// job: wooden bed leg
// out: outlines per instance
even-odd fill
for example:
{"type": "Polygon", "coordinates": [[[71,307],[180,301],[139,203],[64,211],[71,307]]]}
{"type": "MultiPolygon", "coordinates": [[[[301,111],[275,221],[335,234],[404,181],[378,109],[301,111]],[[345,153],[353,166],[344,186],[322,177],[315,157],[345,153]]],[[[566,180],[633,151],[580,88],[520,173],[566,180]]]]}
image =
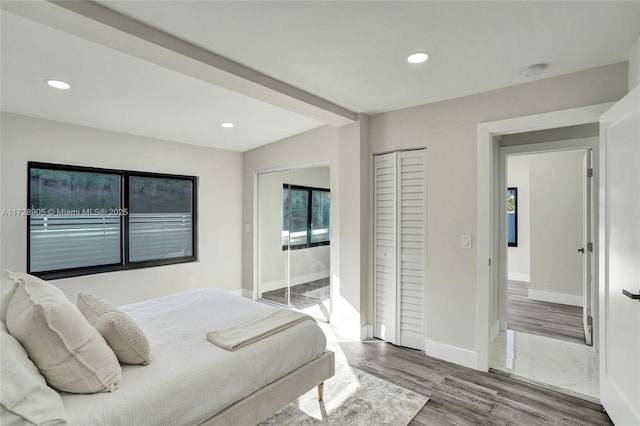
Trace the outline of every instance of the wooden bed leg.
{"type": "Polygon", "coordinates": [[[318,391],[318,399],[319,401],[323,401],[323,393],[324,383],[320,383],[317,387],[318,391]]]}

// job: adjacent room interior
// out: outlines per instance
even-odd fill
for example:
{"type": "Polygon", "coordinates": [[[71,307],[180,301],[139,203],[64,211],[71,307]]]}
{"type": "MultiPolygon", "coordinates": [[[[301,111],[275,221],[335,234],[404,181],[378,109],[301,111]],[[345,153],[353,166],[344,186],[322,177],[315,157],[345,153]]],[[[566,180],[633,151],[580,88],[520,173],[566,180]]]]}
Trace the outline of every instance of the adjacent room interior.
{"type": "Polygon", "coordinates": [[[492,367],[514,375],[587,396],[597,400],[599,396],[599,365],[598,352],[593,346],[593,324],[598,311],[591,295],[592,264],[588,259],[593,226],[592,219],[594,193],[592,169],[593,146],[597,148],[598,125],[592,124],[503,136],[501,144],[506,152],[507,210],[507,275],[502,294],[506,296],[502,312],[506,317],[506,329],[499,333],[494,343],[492,355],[492,367]],[[575,148],[562,150],[557,148],[557,140],[569,141],[575,148]],[[509,154],[514,148],[519,152],[509,154]]]}
{"type": "Polygon", "coordinates": [[[640,1],[473,2],[454,1],[272,1],[99,1],[1,0],[0,269],[2,273],[2,424],[226,425],[329,423],[334,424],[640,424],[640,288],[640,192],[640,1]],[[222,397],[215,389],[230,385],[222,397]],[[27,395],[22,380],[35,390],[27,395]]]}

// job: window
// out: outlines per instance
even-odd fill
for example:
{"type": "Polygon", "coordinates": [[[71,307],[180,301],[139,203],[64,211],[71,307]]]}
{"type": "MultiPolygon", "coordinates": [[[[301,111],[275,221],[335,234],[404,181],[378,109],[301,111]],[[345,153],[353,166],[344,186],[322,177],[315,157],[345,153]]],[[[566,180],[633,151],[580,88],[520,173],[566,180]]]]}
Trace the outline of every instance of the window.
{"type": "Polygon", "coordinates": [[[196,257],[196,177],[167,175],[48,164],[29,162],[29,174],[28,196],[29,204],[28,227],[28,272],[46,279],[69,277],[102,272],[195,261],[196,257]]]}
{"type": "Polygon", "coordinates": [[[192,224],[193,184],[192,180],[143,176],[130,176],[129,181],[129,260],[133,262],[191,256],[193,252],[193,228],[192,224]]]}
{"type": "Polygon", "coordinates": [[[284,184],[283,189],[283,209],[282,242],[283,249],[298,249],[330,244],[330,193],[328,189],[290,185],[284,184]]]}
{"type": "Polygon", "coordinates": [[[111,173],[52,169],[38,166],[29,168],[29,207],[31,211],[29,217],[29,271],[36,274],[54,270],[63,270],[97,266],[116,265],[121,263],[121,238],[122,216],[113,213],[121,210],[121,180],[118,174],[111,173]]]}

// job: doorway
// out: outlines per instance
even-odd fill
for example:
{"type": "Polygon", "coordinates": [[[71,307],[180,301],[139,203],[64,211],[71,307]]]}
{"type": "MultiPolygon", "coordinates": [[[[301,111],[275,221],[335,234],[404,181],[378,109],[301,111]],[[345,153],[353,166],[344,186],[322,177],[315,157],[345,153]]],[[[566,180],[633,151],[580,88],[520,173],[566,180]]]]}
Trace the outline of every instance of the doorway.
{"type": "Polygon", "coordinates": [[[591,180],[589,176],[591,149],[586,149],[507,154],[506,162],[507,190],[507,241],[506,320],[508,329],[586,345],[592,345],[591,308],[584,300],[589,300],[591,271],[588,258],[591,254],[589,245],[591,232],[591,180]]]}
{"type": "Polygon", "coordinates": [[[331,196],[330,187],[330,166],[303,167],[263,172],[257,174],[257,258],[258,262],[257,275],[257,298],[264,302],[292,308],[308,314],[321,321],[329,322],[331,297],[330,284],[330,211],[331,196]]]}
{"type": "MultiPolygon", "coordinates": [[[[492,342],[491,367],[524,379],[596,400],[599,396],[598,354],[591,345],[593,319],[597,312],[593,303],[592,268],[592,189],[593,172],[591,158],[598,141],[597,137],[515,145],[507,142],[514,137],[505,138],[505,146],[500,149],[499,187],[504,189],[503,201],[506,207],[500,214],[498,239],[501,243],[498,301],[499,330],[492,342]]],[[[584,133],[586,126],[570,129],[574,133],[584,133]]],[[[597,126],[593,125],[589,131],[597,133],[597,126]]]]}
{"type": "MultiPolygon", "coordinates": [[[[477,211],[476,278],[477,282],[476,301],[476,368],[483,371],[489,371],[492,343],[500,328],[497,297],[499,288],[498,281],[502,268],[499,262],[500,245],[494,231],[499,228],[497,216],[492,213],[502,210],[504,200],[499,189],[499,165],[500,161],[499,150],[499,137],[504,135],[592,123],[598,122],[602,114],[615,104],[613,102],[571,109],[477,124],[477,211]]],[[[596,273],[593,281],[600,292],[598,257],[598,250],[594,250],[594,260],[596,273]]],[[[598,186],[598,174],[597,169],[594,175],[594,187],[598,186]]],[[[599,223],[597,208],[594,212],[594,223],[599,223]]],[[[598,247],[598,234],[594,234],[594,245],[598,247]]],[[[594,346],[598,345],[598,332],[595,333],[594,346]]],[[[598,292],[594,292],[596,303],[598,303],[598,292]]],[[[598,330],[597,319],[594,323],[594,330],[598,330]]],[[[594,163],[598,163],[594,151],[594,163]]]]}

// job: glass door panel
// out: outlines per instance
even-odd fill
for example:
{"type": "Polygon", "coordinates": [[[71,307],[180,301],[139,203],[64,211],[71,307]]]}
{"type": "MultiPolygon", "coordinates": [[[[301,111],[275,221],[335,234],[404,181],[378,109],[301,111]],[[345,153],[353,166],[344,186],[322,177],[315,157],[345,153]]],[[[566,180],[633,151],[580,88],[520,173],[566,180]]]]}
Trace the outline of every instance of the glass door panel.
{"type": "Polygon", "coordinates": [[[328,322],[330,309],[330,206],[331,202],[330,185],[330,166],[313,167],[263,173],[258,175],[258,220],[257,224],[258,242],[258,299],[287,306],[313,316],[319,320],[328,322]]]}
{"type": "Polygon", "coordinates": [[[330,170],[328,166],[292,169],[291,174],[290,226],[291,230],[290,243],[290,303],[292,308],[308,314],[321,321],[329,322],[330,301],[330,170]]]}
{"type": "Polygon", "coordinates": [[[257,225],[258,239],[258,273],[257,294],[259,299],[288,306],[290,302],[289,285],[289,248],[290,232],[288,224],[289,220],[289,209],[285,207],[289,189],[290,171],[286,170],[258,174],[258,221],[257,225]]]}

